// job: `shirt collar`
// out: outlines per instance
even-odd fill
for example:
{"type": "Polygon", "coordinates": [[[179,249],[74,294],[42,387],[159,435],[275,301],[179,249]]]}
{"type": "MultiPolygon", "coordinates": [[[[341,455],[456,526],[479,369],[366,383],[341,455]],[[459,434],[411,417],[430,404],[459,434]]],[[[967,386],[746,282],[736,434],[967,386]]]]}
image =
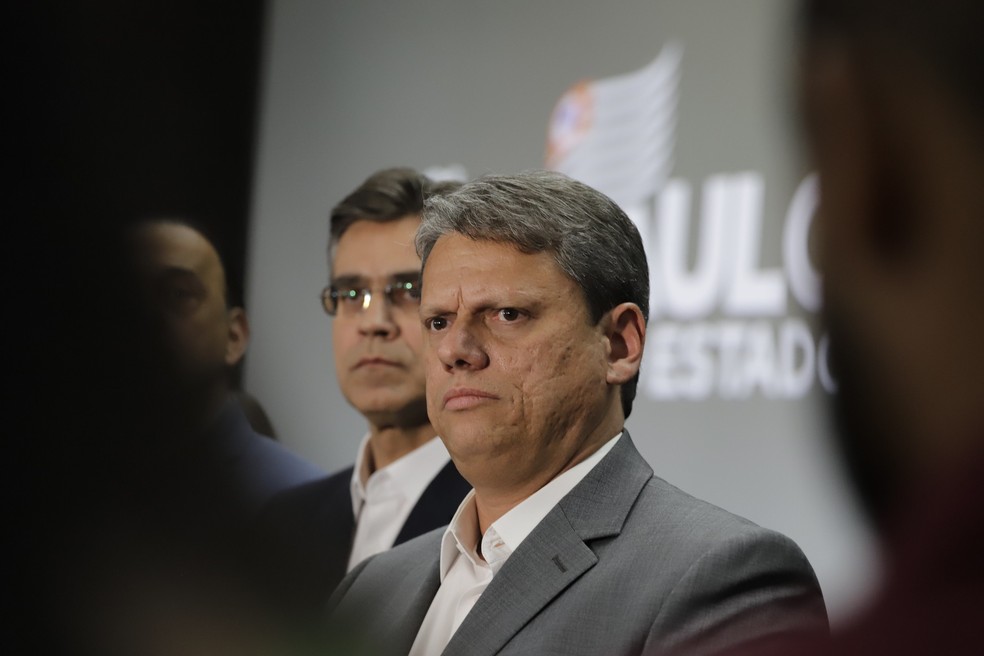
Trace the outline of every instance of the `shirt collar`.
{"type": "Polygon", "coordinates": [[[464,498],[444,533],[442,539],[440,562],[440,576],[442,582],[459,554],[471,560],[474,565],[481,566],[481,561],[478,557],[476,550],[479,529],[474,488],[464,498]]]}
{"type": "Polygon", "coordinates": [[[373,472],[363,485],[361,473],[368,463],[370,434],[366,434],[362,441],[357,454],[350,485],[353,514],[357,519],[369,494],[381,498],[398,495],[413,499],[419,498],[427,486],[449,461],[450,457],[441,439],[435,437],[381,469],[373,472]]]}
{"type": "MultiPolygon", "coordinates": [[[[621,431],[583,461],[560,474],[493,523],[481,538],[482,552],[488,567],[496,574],[510,555],[535,528],[558,502],[572,490],[608,453],[622,436],[621,431]]],[[[459,553],[469,558],[475,566],[481,566],[482,561],[477,552],[479,528],[474,488],[463,500],[442,537],[440,572],[442,583],[459,553]]]]}

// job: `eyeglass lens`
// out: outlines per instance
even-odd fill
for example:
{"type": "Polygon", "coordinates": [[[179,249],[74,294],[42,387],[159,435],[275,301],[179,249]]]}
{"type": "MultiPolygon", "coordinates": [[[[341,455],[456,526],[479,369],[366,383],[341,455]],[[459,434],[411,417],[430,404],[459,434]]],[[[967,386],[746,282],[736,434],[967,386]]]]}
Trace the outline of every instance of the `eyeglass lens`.
{"type": "MultiPolygon", "coordinates": [[[[330,286],[323,295],[323,303],[328,314],[350,314],[359,313],[367,309],[372,300],[373,290],[369,288],[342,287],[330,286]]],[[[417,283],[408,281],[389,283],[381,289],[383,295],[392,307],[402,309],[416,308],[420,297],[417,283]]]]}

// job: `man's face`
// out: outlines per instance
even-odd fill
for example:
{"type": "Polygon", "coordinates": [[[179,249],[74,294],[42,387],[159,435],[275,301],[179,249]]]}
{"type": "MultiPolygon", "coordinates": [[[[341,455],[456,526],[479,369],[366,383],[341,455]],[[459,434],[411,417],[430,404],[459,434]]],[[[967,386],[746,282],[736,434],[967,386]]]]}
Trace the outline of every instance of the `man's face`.
{"type": "Polygon", "coordinates": [[[184,225],[161,222],[141,226],[135,235],[137,263],[146,286],[152,307],[164,321],[167,336],[180,372],[189,382],[204,385],[214,385],[224,380],[227,367],[236,363],[243,352],[230,339],[230,319],[225,296],[225,278],[221,263],[215,250],[203,236],[193,229],[184,225]]]}
{"type": "Polygon", "coordinates": [[[847,42],[809,44],[805,51],[799,89],[811,148],[820,177],[821,197],[816,221],[824,295],[822,316],[830,341],[831,368],[838,381],[838,393],[831,398],[838,429],[835,434],[848,470],[870,517],[884,521],[902,496],[902,488],[925,463],[922,445],[943,439],[935,416],[959,416],[947,406],[958,396],[945,384],[953,362],[963,359],[950,350],[960,334],[949,327],[965,324],[966,307],[954,302],[959,286],[945,276],[949,257],[941,246],[941,218],[950,213],[949,194],[938,195],[940,189],[958,189],[958,173],[948,168],[938,144],[954,121],[940,118],[938,105],[932,100],[937,86],[919,87],[920,76],[898,76],[890,59],[865,59],[847,42]]]}
{"type": "Polygon", "coordinates": [[[357,221],[346,230],[338,241],[333,260],[332,285],[343,288],[372,290],[368,307],[341,307],[333,320],[332,334],[337,377],[342,391],[349,402],[375,425],[415,426],[426,423],[424,376],[420,356],[422,340],[416,306],[392,305],[382,292],[387,284],[418,281],[421,262],[414,248],[414,236],[420,224],[419,216],[413,215],[389,222],[357,221]]]}
{"type": "Polygon", "coordinates": [[[428,415],[461,471],[474,485],[476,475],[505,486],[537,480],[547,481],[566,468],[589,441],[596,442],[595,430],[618,397],[618,388],[606,383],[606,340],[599,326],[592,325],[581,289],[561,271],[550,253],[525,254],[508,244],[472,240],[454,233],[439,238],[430,254],[423,275],[420,315],[425,335],[424,359],[427,373],[428,415]]]}

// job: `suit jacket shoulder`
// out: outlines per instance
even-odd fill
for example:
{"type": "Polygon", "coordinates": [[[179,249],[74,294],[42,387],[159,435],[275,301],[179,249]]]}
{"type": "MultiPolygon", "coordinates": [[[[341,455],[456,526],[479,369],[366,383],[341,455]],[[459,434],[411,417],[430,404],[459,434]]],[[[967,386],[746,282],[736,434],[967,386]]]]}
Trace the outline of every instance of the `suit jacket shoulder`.
{"type": "Polygon", "coordinates": [[[441,527],[361,562],[338,586],[327,604],[328,626],[326,652],[381,656],[407,654],[440,583],[439,560],[442,537],[445,529],[441,527]]]}
{"type": "Polygon", "coordinates": [[[258,530],[269,551],[268,560],[271,564],[272,584],[281,603],[291,612],[299,615],[313,613],[320,608],[336,585],[345,575],[354,532],[354,520],[349,487],[352,471],[351,467],[327,477],[298,487],[277,496],[265,509],[258,530]]]}
{"type": "Polygon", "coordinates": [[[214,454],[229,470],[228,474],[241,490],[245,501],[258,510],[277,496],[287,491],[327,476],[327,472],[298,455],[283,445],[254,431],[237,401],[230,398],[206,433],[206,438],[214,454]]]}
{"type": "MultiPolygon", "coordinates": [[[[655,476],[647,484],[639,498],[639,520],[627,525],[620,537],[630,549],[636,543],[641,553],[665,554],[644,580],[664,591],[644,641],[644,652],[659,654],[715,653],[737,649],[742,644],[762,643],[774,639],[785,640],[794,635],[818,641],[827,640],[828,630],[826,611],[818,581],[805,555],[791,539],[687,494],[655,476]]],[[[646,559],[635,559],[632,568],[647,569],[646,559]]]]}
{"type": "MultiPolygon", "coordinates": [[[[324,603],[346,573],[355,531],[350,485],[353,467],[349,467],[331,476],[302,486],[279,497],[269,509],[270,523],[280,527],[287,563],[283,566],[296,571],[294,589],[303,606],[315,608],[324,603]]],[[[427,486],[402,527],[394,543],[398,545],[448,523],[465,495],[471,488],[450,461],[427,486]]]]}
{"type": "Polygon", "coordinates": [[[428,485],[409,515],[393,544],[398,545],[434,529],[448,524],[465,496],[471,489],[471,485],[460,475],[453,462],[449,461],[428,485]]]}
{"type": "MultiPolygon", "coordinates": [[[[489,585],[448,644],[444,654],[575,654],[710,653],[776,635],[796,632],[826,634],[827,627],[825,610],[817,581],[803,554],[789,539],[684,493],[654,475],[626,434],[611,452],[554,508],[514,552],[489,585]]],[[[407,653],[438,586],[440,535],[439,531],[370,561],[361,571],[352,573],[334,601],[338,610],[348,614],[366,613],[374,638],[387,638],[393,653],[407,653]]]]}

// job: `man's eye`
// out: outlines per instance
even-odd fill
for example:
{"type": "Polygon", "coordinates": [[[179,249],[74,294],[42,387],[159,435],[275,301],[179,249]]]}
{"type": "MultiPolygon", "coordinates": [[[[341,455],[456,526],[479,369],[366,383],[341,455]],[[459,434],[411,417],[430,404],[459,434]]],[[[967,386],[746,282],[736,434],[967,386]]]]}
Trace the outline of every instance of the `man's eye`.
{"type": "Polygon", "coordinates": [[[362,296],[361,290],[353,289],[340,289],[338,292],[338,299],[340,303],[353,304],[351,303],[361,302],[362,296]]]}
{"type": "Polygon", "coordinates": [[[403,288],[404,291],[407,296],[415,301],[420,301],[420,289],[417,283],[407,282],[409,283],[404,283],[403,288]]]}
{"type": "Polygon", "coordinates": [[[425,326],[428,330],[433,331],[440,331],[445,329],[448,325],[448,319],[441,317],[434,317],[425,321],[425,326]]]}
{"type": "Polygon", "coordinates": [[[189,306],[199,299],[201,295],[198,290],[180,286],[172,286],[164,289],[163,294],[164,302],[168,304],[172,307],[178,307],[183,308],[189,306]]]}
{"type": "Polygon", "coordinates": [[[498,311],[498,317],[505,322],[512,322],[516,321],[522,317],[522,313],[518,310],[514,308],[503,308],[498,311]]]}
{"type": "Polygon", "coordinates": [[[160,310],[170,315],[180,317],[190,316],[199,308],[204,299],[203,291],[184,285],[168,285],[158,291],[157,303],[160,310]]]}
{"type": "Polygon", "coordinates": [[[401,282],[393,286],[390,298],[395,306],[406,307],[414,306],[419,303],[420,299],[419,289],[413,282],[401,282]]]}

